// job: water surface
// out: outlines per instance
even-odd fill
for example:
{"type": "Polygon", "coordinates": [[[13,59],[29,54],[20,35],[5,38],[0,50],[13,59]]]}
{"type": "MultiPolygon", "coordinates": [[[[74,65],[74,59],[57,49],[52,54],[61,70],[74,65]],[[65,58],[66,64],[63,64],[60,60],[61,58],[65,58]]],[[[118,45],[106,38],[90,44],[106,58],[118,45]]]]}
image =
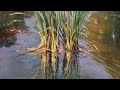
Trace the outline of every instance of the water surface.
{"type": "MultiPolygon", "coordinates": [[[[35,47],[39,44],[40,40],[36,33],[35,32],[35,28],[30,28],[29,25],[34,27],[34,20],[32,17],[32,15],[28,17],[24,16],[18,16],[14,18],[18,18],[23,21],[13,25],[12,27],[15,27],[18,29],[28,32],[33,32],[31,33],[16,33],[11,35],[3,36],[6,34],[0,33],[0,36],[5,39],[0,41],[0,78],[3,79],[107,79],[120,78],[120,65],[119,61],[120,59],[119,54],[120,50],[119,45],[119,34],[118,36],[119,30],[119,21],[117,21],[119,17],[118,18],[119,13],[109,12],[100,12],[94,11],[88,19],[86,27],[89,29],[84,31],[88,38],[84,38],[86,37],[80,38],[79,44],[80,43],[82,50],[84,47],[84,49],[88,48],[92,51],[88,52],[91,54],[85,53],[74,53],[70,52],[59,54],[52,53],[43,54],[37,53],[33,53],[27,54],[29,53],[23,54],[17,53],[16,50],[25,50],[26,48],[30,48],[35,47]],[[11,39],[12,37],[11,42],[8,42],[10,37],[11,39]]],[[[5,13],[0,12],[2,14],[4,14],[0,17],[4,19],[9,16],[9,13],[5,13]]],[[[2,31],[7,29],[5,28],[11,28],[11,27],[7,27],[6,25],[4,29],[1,25],[2,31]]],[[[8,21],[11,20],[10,18],[8,21]]]]}

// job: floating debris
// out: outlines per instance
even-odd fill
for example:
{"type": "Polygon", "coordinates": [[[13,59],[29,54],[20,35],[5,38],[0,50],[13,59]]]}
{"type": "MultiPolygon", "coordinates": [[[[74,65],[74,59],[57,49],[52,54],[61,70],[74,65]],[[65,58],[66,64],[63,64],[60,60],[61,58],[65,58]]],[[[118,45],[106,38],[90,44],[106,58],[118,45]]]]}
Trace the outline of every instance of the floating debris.
{"type": "Polygon", "coordinates": [[[24,13],[20,12],[16,12],[9,15],[12,15],[10,16],[15,15],[27,15],[24,13]]]}

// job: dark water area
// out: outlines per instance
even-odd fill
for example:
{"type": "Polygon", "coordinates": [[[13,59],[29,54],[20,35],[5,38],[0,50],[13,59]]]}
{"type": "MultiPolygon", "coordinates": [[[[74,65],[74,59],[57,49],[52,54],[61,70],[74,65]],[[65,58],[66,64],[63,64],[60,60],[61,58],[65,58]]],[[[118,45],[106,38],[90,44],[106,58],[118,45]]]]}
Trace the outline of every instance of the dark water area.
{"type": "Polygon", "coordinates": [[[0,79],[109,79],[120,78],[120,64],[119,59],[120,61],[119,53],[120,55],[120,50],[119,27],[119,14],[120,12],[97,12],[97,11],[92,13],[87,22],[86,26],[88,29],[85,33],[88,38],[84,38],[86,37],[80,38],[79,42],[82,49],[86,50],[90,49],[91,50],[87,53],[76,53],[68,52],[59,54],[55,53],[40,54],[39,52],[33,53],[25,53],[21,54],[15,51],[18,50],[24,50],[28,48],[37,47],[37,46],[40,42],[40,40],[35,31],[35,28],[30,28],[29,26],[35,27],[34,26],[34,20],[32,17],[31,12],[26,14],[27,15],[18,15],[13,17],[9,16],[9,15],[14,12],[0,12],[0,65],[0,79]],[[5,23],[10,23],[11,21],[16,19],[17,20],[21,20],[21,22],[14,23],[9,26],[5,23]],[[10,30],[14,30],[14,34],[12,31],[12,34],[10,30]],[[12,29],[15,28],[17,29],[17,31],[12,29]],[[31,32],[33,33],[28,33],[31,32]]]}

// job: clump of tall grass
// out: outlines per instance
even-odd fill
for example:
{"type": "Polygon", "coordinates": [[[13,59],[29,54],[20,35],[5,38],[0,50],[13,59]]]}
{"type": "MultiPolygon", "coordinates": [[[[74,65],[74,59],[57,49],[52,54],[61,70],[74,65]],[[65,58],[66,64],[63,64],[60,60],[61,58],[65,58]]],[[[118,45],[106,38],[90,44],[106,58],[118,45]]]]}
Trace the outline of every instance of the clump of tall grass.
{"type": "Polygon", "coordinates": [[[41,42],[38,46],[38,48],[32,49],[28,51],[34,51],[40,49],[40,50],[45,52],[48,51],[55,52],[59,51],[62,46],[62,50],[65,51],[79,50],[78,48],[78,44],[80,33],[82,30],[83,26],[85,23],[86,18],[90,15],[91,12],[87,11],[36,11],[34,14],[34,18],[36,22],[35,24],[36,30],[36,31],[38,34],[41,40],[41,42]]]}
{"type": "Polygon", "coordinates": [[[78,44],[80,33],[82,30],[83,26],[85,23],[86,18],[89,16],[90,12],[88,11],[65,11],[62,20],[63,18],[62,26],[62,30],[61,31],[62,35],[61,36],[63,39],[63,41],[65,45],[65,49],[70,50],[78,50],[78,44]]]}
{"type": "Polygon", "coordinates": [[[37,32],[41,39],[41,41],[40,48],[41,46],[45,48],[45,50],[51,50],[52,52],[56,52],[58,47],[59,32],[61,24],[61,19],[60,12],[58,11],[39,11],[35,12],[34,20],[35,19],[36,21],[36,26],[37,32]]]}

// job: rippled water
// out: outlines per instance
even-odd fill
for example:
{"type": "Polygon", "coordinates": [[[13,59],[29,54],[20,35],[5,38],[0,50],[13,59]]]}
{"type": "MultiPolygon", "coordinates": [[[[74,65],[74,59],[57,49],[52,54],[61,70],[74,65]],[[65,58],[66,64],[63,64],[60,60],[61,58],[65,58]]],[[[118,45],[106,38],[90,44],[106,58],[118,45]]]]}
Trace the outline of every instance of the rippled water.
{"type": "Polygon", "coordinates": [[[91,53],[97,58],[96,61],[102,65],[104,66],[108,73],[112,75],[112,77],[116,78],[120,78],[120,71],[119,73],[120,67],[120,62],[119,64],[120,58],[120,34],[119,36],[120,31],[119,26],[120,28],[119,23],[120,23],[119,20],[119,16],[120,12],[114,11],[115,12],[110,11],[112,12],[108,11],[110,12],[96,12],[92,13],[91,17],[90,18],[91,21],[86,25],[88,28],[89,32],[88,37],[90,42],[91,41],[97,48],[97,50],[94,46],[92,51],[91,53]],[[96,22],[97,19],[97,24],[96,22]]]}
{"type": "Polygon", "coordinates": [[[28,32],[33,32],[32,34],[25,33],[19,34],[21,33],[18,33],[12,36],[17,39],[15,39],[13,44],[9,45],[9,47],[6,46],[7,43],[3,44],[4,41],[0,42],[0,78],[3,79],[32,79],[107,79],[120,78],[120,70],[119,72],[120,67],[119,58],[120,60],[119,53],[119,34],[118,36],[119,31],[118,26],[119,22],[117,22],[118,14],[120,13],[106,12],[93,12],[88,20],[86,27],[89,29],[83,33],[87,34],[88,39],[84,38],[81,38],[79,42],[82,48],[87,48],[91,49],[90,54],[86,53],[74,53],[70,52],[59,54],[52,53],[42,54],[38,53],[20,54],[15,51],[21,49],[25,50],[27,48],[35,47],[39,44],[40,40],[36,33],[34,31],[36,30],[30,28],[29,25],[33,26],[34,20],[32,17],[24,17],[22,22],[16,25],[20,29],[24,30],[28,32]]]}

